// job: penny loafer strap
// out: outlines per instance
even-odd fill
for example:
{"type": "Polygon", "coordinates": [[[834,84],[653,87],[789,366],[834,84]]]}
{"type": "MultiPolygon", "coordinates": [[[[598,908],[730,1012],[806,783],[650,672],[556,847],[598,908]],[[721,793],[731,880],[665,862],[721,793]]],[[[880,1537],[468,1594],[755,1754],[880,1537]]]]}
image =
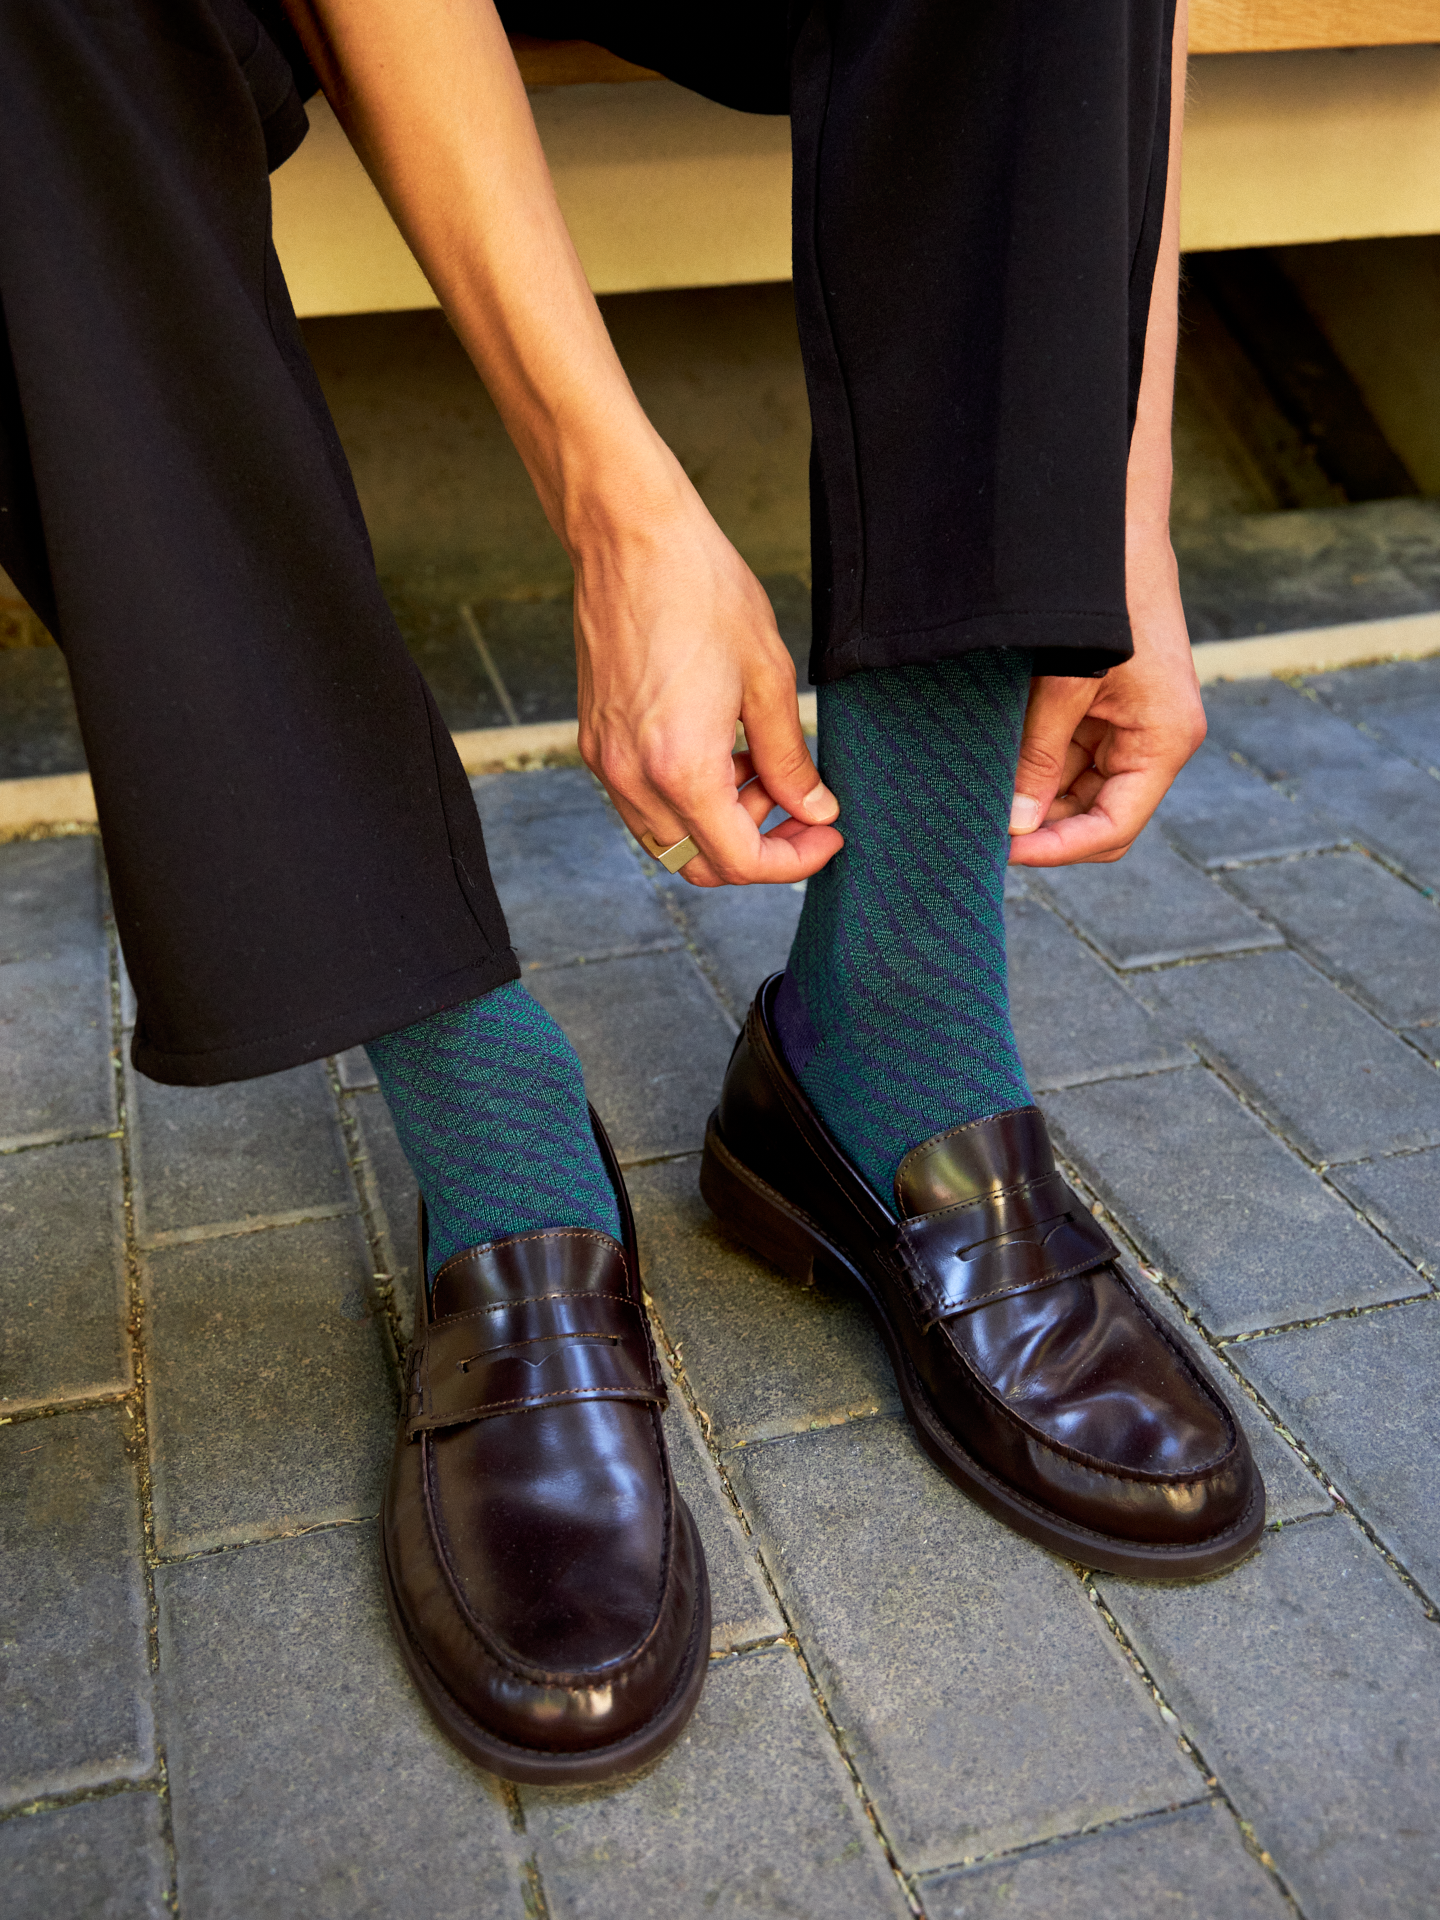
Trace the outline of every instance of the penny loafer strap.
{"type": "Polygon", "coordinates": [[[1118,1249],[1058,1172],[983,1199],[903,1220],[896,1234],[896,1251],[912,1286],[924,1328],[1008,1296],[1032,1291],[1117,1259],[1118,1249]]]}
{"type": "Polygon", "coordinates": [[[430,1326],[418,1344],[411,1367],[406,1429],[411,1437],[501,1414],[577,1401],[623,1399],[665,1407],[667,1396],[642,1308],[625,1294],[557,1291],[450,1316],[430,1326]]]}

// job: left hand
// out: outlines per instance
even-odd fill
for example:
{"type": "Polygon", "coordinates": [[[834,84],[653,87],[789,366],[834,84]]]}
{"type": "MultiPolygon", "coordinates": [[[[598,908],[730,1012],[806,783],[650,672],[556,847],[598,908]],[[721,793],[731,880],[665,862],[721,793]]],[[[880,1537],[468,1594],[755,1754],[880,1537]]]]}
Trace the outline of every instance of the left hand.
{"type": "Polygon", "coordinates": [[[1024,725],[1011,822],[1010,864],[1042,867],[1119,860],[1134,842],[1180,770],[1205,739],[1206,723],[1181,602],[1173,552],[1166,541],[1147,555],[1130,554],[1127,588],[1135,650],[1133,658],[1097,680],[1045,676],[1034,679],[1024,725]]]}

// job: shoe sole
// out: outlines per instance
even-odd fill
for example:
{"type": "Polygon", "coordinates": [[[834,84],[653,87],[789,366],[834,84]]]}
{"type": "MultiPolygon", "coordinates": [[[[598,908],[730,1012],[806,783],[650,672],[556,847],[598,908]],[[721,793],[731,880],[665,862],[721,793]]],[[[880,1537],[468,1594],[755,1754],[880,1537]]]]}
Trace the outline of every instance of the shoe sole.
{"type": "Polygon", "coordinates": [[[698,1531],[687,1506],[677,1498],[678,1514],[689,1530],[699,1578],[696,1609],[684,1665],[674,1688],[659,1712],[636,1731],[607,1746],[579,1752],[555,1752],[518,1746],[487,1729],[454,1699],[415,1638],[399,1606],[382,1529],[385,1596],[395,1637],[404,1663],[433,1719],[452,1744],[485,1769],[513,1783],[556,1786],[601,1784],[636,1771],[668,1748],[680,1735],[696,1707],[708,1670],[711,1633],[711,1610],[708,1574],[698,1531]]]}
{"type": "Polygon", "coordinates": [[[1054,1553],[1085,1568],[1149,1580],[1195,1580],[1229,1570],[1255,1549],[1265,1522],[1265,1494],[1257,1474],[1255,1492],[1245,1513],[1226,1530],[1199,1542],[1179,1544],[1140,1543],[1101,1533],[1065,1519],[1012,1487],[964,1448],[941,1418],[866,1275],[799,1210],[734,1156],[720,1137],[713,1113],[707,1131],[699,1181],[702,1197],[726,1230],[787,1276],[808,1284],[819,1278],[857,1288],[885,1344],[906,1411],[921,1446],[938,1467],[973,1500],[1022,1535],[1054,1553]]]}

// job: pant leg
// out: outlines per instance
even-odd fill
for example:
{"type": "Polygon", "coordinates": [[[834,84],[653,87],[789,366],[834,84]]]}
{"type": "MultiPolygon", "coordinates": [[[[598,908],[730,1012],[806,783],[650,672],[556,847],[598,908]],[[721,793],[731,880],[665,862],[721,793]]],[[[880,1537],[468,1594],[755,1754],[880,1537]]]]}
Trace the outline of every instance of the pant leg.
{"type": "Polygon", "coordinates": [[[1003,645],[1035,649],[1038,671],[1097,672],[1131,654],[1123,569],[1126,472],[1165,194],[1174,0],[1090,0],[1060,8],[1040,0],[825,0],[810,11],[796,43],[791,76],[795,166],[795,290],[814,420],[816,680],[1003,645]]]}
{"type": "Polygon", "coordinates": [[[1040,671],[1096,673],[1131,653],[1124,584],[1124,486],[1166,185],[1173,0],[806,0],[688,9],[651,0],[507,0],[507,23],[534,34],[591,38],[737,108],[791,112],[794,159],[794,290],[814,426],[812,473],[816,680],[1005,645],[1035,649],[1040,671]]]}
{"type": "Polygon", "coordinates": [[[70,0],[0,9],[0,289],[9,360],[0,366],[0,558],[51,625],[66,654],[95,790],[120,935],[138,998],[135,1065],[162,1081],[201,1085],[275,1070],[388,1032],[517,976],[470,792],[447,731],[404,647],[378,586],[358,501],[291,308],[270,239],[265,129],[234,42],[238,9],[219,16],[205,0],[131,0],[116,9],[70,0]]]}

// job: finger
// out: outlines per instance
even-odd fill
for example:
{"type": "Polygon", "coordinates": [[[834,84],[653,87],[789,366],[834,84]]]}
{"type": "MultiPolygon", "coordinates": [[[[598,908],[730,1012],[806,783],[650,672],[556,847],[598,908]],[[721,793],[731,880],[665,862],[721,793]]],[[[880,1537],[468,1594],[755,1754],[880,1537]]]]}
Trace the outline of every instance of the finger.
{"type": "Polygon", "coordinates": [[[607,787],[622,819],[642,845],[647,834],[665,848],[688,836],[701,851],[680,870],[688,883],[703,886],[746,884],[791,884],[819,870],[844,843],[835,829],[809,826],[792,818],[779,824],[791,831],[761,837],[759,827],[776,803],[762,782],[750,773],[742,756],[727,757],[728,771],[717,773],[707,790],[692,782],[683,801],[659,791],[654,785],[639,778],[620,781],[613,772],[607,787]],[[737,789],[735,779],[747,779],[743,789],[737,789]]]}
{"type": "Polygon", "coordinates": [[[1114,775],[1102,780],[1084,809],[1050,820],[1027,836],[1011,840],[1010,860],[1014,865],[1051,866],[1118,859],[1136,840],[1168,787],[1168,777],[1162,770],[1152,767],[1114,775]]]}
{"type": "Polygon", "coordinates": [[[839,814],[839,804],[821,781],[801,728],[792,670],[789,676],[778,670],[747,682],[741,713],[748,751],[746,756],[778,806],[806,825],[830,824],[839,814]]]}
{"type": "Polygon", "coordinates": [[[1010,821],[1011,835],[1032,834],[1047,817],[1052,803],[1066,785],[1076,733],[1104,682],[1046,675],[1033,681],[1024,723],[1010,821]]]}

